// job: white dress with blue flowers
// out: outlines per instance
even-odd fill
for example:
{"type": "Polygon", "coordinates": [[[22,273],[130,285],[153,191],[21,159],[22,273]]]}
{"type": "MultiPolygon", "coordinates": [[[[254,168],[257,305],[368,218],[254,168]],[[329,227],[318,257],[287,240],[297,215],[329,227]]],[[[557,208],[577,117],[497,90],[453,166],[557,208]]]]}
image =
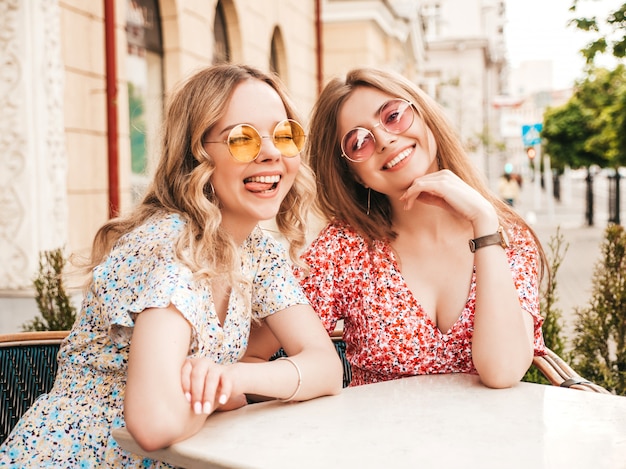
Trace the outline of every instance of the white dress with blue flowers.
{"type": "Polygon", "coordinates": [[[140,458],[121,449],[111,435],[112,430],[123,425],[123,405],[129,346],[136,315],[148,308],[175,305],[192,326],[193,334],[190,355],[211,357],[215,362],[226,364],[238,361],[246,351],[251,321],[247,311],[252,308],[252,316],[262,318],[293,305],[308,303],[296,281],[282,245],[257,227],[241,247],[243,273],[250,281],[250,286],[240,293],[233,288],[224,325],[219,324],[208,285],[194,280],[191,271],[175,258],[173,246],[185,223],[179,215],[158,215],[121,238],[104,262],[93,270],[93,281],[85,296],[79,316],[69,336],[62,345],[58,355],[59,369],[54,386],[50,393],[41,396],[24,415],[0,449],[0,467],[33,468],[171,467],[153,460],[140,458]]]}

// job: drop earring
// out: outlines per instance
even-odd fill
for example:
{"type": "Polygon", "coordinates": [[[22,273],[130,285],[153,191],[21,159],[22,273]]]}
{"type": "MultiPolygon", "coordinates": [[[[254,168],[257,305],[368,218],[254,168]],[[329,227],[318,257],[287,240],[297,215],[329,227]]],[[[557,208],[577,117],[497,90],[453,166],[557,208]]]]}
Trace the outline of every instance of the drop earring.
{"type": "Polygon", "coordinates": [[[371,195],[371,190],[372,189],[368,188],[367,209],[366,215],[370,216],[369,215],[370,213],[371,195]]]}

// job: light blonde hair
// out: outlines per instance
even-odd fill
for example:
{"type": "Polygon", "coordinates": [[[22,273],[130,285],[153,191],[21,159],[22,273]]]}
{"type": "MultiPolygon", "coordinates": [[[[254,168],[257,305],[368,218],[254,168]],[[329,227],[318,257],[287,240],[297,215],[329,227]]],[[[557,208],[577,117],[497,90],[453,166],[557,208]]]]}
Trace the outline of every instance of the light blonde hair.
{"type": "MultiPolygon", "coordinates": [[[[215,167],[214,161],[202,146],[203,138],[227,111],[234,88],[241,82],[252,79],[264,82],[271,86],[282,99],[288,119],[300,120],[282,82],[276,77],[245,65],[221,64],[202,69],[178,86],[170,96],[164,118],[160,149],[160,159],[153,179],[142,201],[128,216],[112,219],[99,229],[94,240],[88,270],[101,263],[119,238],[143,223],[156,213],[178,213],[186,222],[182,235],[175,241],[175,256],[202,280],[226,276],[230,285],[236,288],[242,281],[238,248],[230,234],[221,228],[221,213],[218,200],[213,191],[211,180],[215,167]]],[[[282,202],[276,218],[276,225],[289,245],[289,253],[293,262],[300,264],[299,252],[306,242],[306,220],[315,195],[315,183],[310,169],[302,157],[302,163],[293,185],[282,202]]]]}
{"type": "Polygon", "coordinates": [[[371,243],[375,240],[392,240],[397,236],[392,227],[391,206],[386,195],[364,187],[357,181],[341,151],[338,118],[343,104],[358,87],[374,88],[394,97],[402,98],[412,103],[416,111],[431,131],[436,143],[438,160],[441,168],[449,169],[492,203],[504,225],[518,224],[527,228],[535,240],[540,254],[541,277],[547,265],[545,254],[535,233],[517,213],[492,193],[467,155],[457,135],[441,107],[420,88],[400,74],[371,68],[357,68],[348,72],[345,79],[334,78],[325,86],[312,111],[309,137],[306,150],[310,159],[311,166],[316,176],[318,190],[316,209],[326,221],[338,220],[347,223],[371,243]]]}

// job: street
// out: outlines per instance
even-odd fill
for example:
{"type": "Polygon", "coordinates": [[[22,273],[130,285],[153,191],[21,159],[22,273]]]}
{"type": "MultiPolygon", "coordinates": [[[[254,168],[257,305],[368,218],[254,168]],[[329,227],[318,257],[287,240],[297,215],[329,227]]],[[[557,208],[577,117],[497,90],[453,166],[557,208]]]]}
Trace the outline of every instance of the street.
{"type": "Polygon", "coordinates": [[[557,273],[556,283],[557,306],[562,312],[563,337],[572,338],[575,318],[574,309],[586,306],[591,298],[592,277],[595,265],[600,259],[601,252],[600,248],[609,217],[608,200],[608,178],[604,175],[597,175],[594,179],[594,225],[588,227],[585,214],[586,180],[579,174],[562,181],[562,196],[560,202],[550,202],[544,190],[540,190],[537,198],[537,189],[532,181],[525,181],[520,202],[516,208],[533,228],[539,237],[548,256],[552,257],[549,246],[551,240],[556,234],[558,228],[563,236],[563,248],[567,247],[562,263],[557,273]]]}

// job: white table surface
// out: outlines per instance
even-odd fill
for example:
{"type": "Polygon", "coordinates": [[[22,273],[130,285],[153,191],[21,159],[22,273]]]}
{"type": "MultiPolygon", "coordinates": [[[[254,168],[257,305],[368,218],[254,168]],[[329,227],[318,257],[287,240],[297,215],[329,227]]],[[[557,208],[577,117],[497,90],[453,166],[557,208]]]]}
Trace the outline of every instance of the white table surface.
{"type": "Polygon", "coordinates": [[[495,390],[482,386],[475,375],[427,375],[345,389],[337,396],[319,398],[306,402],[285,404],[274,401],[250,405],[234,411],[211,415],[199,433],[166,449],[148,453],[139,448],[124,428],[114,430],[113,435],[122,447],[135,453],[189,468],[382,468],[394,468],[567,469],[626,469],[626,397],[614,396],[544,385],[521,383],[511,389],[495,390]]]}

